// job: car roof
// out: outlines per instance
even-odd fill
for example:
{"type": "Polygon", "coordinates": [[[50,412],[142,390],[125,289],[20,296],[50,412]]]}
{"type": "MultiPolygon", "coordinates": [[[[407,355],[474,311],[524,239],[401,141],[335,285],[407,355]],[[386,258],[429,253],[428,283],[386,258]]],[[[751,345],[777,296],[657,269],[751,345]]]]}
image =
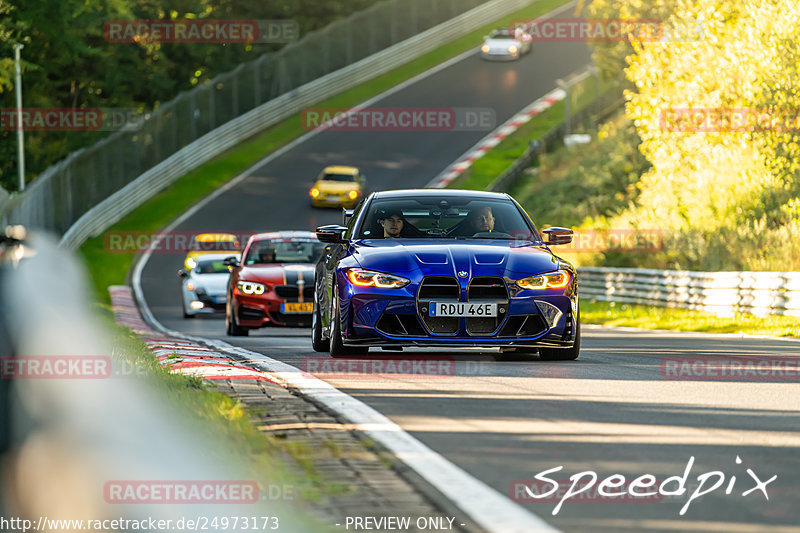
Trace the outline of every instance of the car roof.
{"type": "Polygon", "coordinates": [[[215,252],[213,253],[205,253],[197,258],[197,262],[204,261],[215,261],[219,259],[226,259],[230,257],[242,255],[242,252],[215,252]]]}
{"type": "Polygon", "coordinates": [[[231,234],[227,233],[201,233],[194,236],[195,241],[200,242],[226,242],[238,240],[237,239],[236,235],[231,234]]]}
{"type": "Polygon", "coordinates": [[[359,170],[357,167],[349,166],[328,166],[323,169],[323,173],[330,173],[351,174],[353,175],[358,174],[359,170]]]}
{"type": "Polygon", "coordinates": [[[373,193],[373,198],[388,199],[415,198],[422,197],[427,197],[450,196],[461,198],[470,198],[501,199],[506,200],[510,198],[506,193],[502,193],[473,190],[449,189],[405,189],[401,190],[382,191],[373,193]]]}
{"type": "Polygon", "coordinates": [[[289,230],[287,231],[281,231],[258,233],[251,236],[249,240],[253,242],[265,240],[284,239],[291,239],[295,238],[300,239],[310,239],[317,240],[316,233],[309,231],[289,230]]]}

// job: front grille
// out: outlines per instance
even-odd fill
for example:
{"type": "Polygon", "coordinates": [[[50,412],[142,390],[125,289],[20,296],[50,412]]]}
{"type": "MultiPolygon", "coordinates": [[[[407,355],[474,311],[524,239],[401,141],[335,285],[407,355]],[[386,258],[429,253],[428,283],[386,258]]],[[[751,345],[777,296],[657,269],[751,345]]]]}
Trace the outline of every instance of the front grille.
{"type": "Polygon", "coordinates": [[[491,317],[469,318],[466,319],[467,329],[469,333],[480,334],[489,334],[495,331],[498,327],[503,318],[501,315],[497,317],[491,317]]]}
{"type": "Polygon", "coordinates": [[[275,291],[276,295],[282,298],[298,298],[299,294],[299,290],[297,286],[282,285],[284,286],[276,286],[275,291]]]}
{"type": "MultiPolygon", "coordinates": [[[[468,301],[473,302],[487,301],[496,302],[508,302],[508,292],[504,279],[497,277],[475,277],[471,281],[468,287],[468,301]]],[[[497,330],[504,318],[504,314],[499,314],[495,317],[467,318],[466,323],[468,332],[474,334],[490,334],[497,330]]]]}
{"type": "Polygon", "coordinates": [[[491,301],[508,300],[508,293],[505,282],[502,278],[494,277],[476,277],[471,280],[468,289],[468,300],[472,301],[487,300],[491,301]]]}
{"type": "MultiPolygon", "coordinates": [[[[299,299],[300,290],[299,286],[284,285],[280,286],[276,286],[274,290],[277,296],[284,299],[291,300],[295,300],[299,299]]],[[[314,289],[313,285],[308,285],[303,287],[303,298],[309,300],[313,299],[314,289]]]]}
{"type": "Polygon", "coordinates": [[[454,277],[442,276],[431,276],[425,278],[422,282],[419,291],[419,300],[430,300],[445,301],[449,300],[456,301],[460,301],[460,288],[458,282],[454,277]]]}
{"type": "MultiPolygon", "coordinates": [[[[458,282],[454,277],[444,276],[431,276],[423,279],[419,289],[418,298],[419,302],[426,301],[451,301],[456,302],[460,301],[460,287],[458,282]]],[[[420,314],[426,326],[432,333],[439,334],[454,334],[458,332],[460,321],[459,317],[430,317],[426,311],[420,314]]]]}
{"type": "Polygon", "coordinates": [[[376,324],[376,328],[380,331],[386,334],[396,336],[421,336],[425,335],[425,331],[420,324],[415,315],[405,314],[384,313],[376,324]]]}

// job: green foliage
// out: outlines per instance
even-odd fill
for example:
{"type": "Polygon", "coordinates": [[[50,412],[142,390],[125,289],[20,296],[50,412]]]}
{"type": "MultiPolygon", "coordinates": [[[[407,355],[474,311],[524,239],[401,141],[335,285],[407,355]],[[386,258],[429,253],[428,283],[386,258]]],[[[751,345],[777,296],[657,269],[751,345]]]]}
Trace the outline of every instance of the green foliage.
{"type": "Polygon", "coordinates": [[[634,125],[621,113],[600,127],[596,139],[591,144],[555,152],[542,157],[538,173],[530,180],[520,185],[514,194],[537,224],[595,228],[605,225],[603,219],[615,216],[629,206],[637,198],[638,191],[635,186],[641,174],[649,165],[637,148],[639,141],[634,125]]]}
{"type": "MultiPolygon", "coordinates": [[[[131,0],[0,0],[0,108],[15,107],[13,68],[13,43],[22,43],[23,97],[25,107],[56,107],[79,108],[106,107],[133,108],[142,111],[152,109],[199,83],[280,47],[276,44],[196,43],[109,43],[103,34],[105,21],[124,19],[296,19],[303,34],[322,27],[335,20],[373,4],[377,0],[352,0],[345,2],[326,0],[131,0]]],[[[32,132],[26,132],[26,168],[32,177],[71,152],[94,143],[106,136],[106,132],[32,132]]],[[[16,189],[16,134],[11,131],[0,131],[0,185],[16,189]]]]}
{"type": "Polygon", "coordinates": [[[764,131],[738,132],[732,131],[690,132],[668,131],[659,122],[666,110],[688,108],[761,109],[773,114],[781,110],[797,110],[800,105],[797,67],[800,55],[796,39],[800,24],[785,2],[766,0],[756,5],[746,1],[721,3],[708,0],[676,3],[674,17],[678,21],[703,20],[704,39],[680,43],[636,43],[627,73],[637,89],[628,93],[627,115],[636,123],[642,141],[641,150],[654,167],[641,177],[639,204],[617,220],[635,226],[656,224],[675,235],[675,244],[690,241],[683,251],[673,250],[668,265],[680,268],[793,269],[800,267],[797,240],[800,222],[791,202],[800,194],[798,167],[800,148],[798,132],[764,131]]]}
{"type": "Polygon", "coordinates": [[[796,122],[787,127],[745,131],[711,127],[711,131],[679,130],[664,126],[664,118],[673,109],[725,109],[762,111],[774,117],[787,111],[795,116],[800,108],[800,59],[798,1],[700,0],[595,0],[586,10],[592,18],[663,20],[668,38],[594,44],[594,58],[605,78],[619,78],[624,72],[632,86],[626,91],[628,123],[607,131],[608,137],[563,165],[557,159],[569,157],[568,151],[544,165],[536,181],[523,191],[527,208],[538,218],[544,213],[547,222],[589,228],[633,228],[662,230],[665,239],[662,253],[583,256],[579,262],[611,265],[704,270],[800,270],[800,129],[796,122]],[[637,145],[649,165],[630,150],[637,145]]]}

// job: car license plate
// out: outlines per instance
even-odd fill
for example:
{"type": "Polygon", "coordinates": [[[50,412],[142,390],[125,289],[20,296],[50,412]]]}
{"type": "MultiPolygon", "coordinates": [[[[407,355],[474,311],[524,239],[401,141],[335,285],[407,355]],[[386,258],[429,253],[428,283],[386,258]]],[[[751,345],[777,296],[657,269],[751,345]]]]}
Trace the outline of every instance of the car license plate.
{"type": "Polygon", "coordinates": [[[497,303],[459,303],[437,302],[430,302],[430,316],[433,317],[496,317],[498,313],[497,303]]]}
{"type": "Polygon", "coordinates": [[[285,302],[281,304],[281,312],[286,314],[295,313],[313,313],[313,302],[285,302]]]}

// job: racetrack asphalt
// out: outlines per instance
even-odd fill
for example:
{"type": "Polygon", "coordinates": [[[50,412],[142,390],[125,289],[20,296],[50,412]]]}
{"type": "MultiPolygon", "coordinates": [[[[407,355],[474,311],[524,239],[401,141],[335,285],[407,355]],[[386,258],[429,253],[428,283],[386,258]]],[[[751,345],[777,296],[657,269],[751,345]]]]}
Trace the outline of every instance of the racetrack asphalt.
{"type": "MultiPolygon", "coordinates": [[[[536,473],[562,465],[564,469],[550,477],[560,480],[589,469],[602,477],[622,473],[628,480],[649,473],[660,481],[683,473],[691,456],[696,459],[687,484],[690,494],[697,486],[697,474],[719,470],[726,478],[720,489],[693,502],[683,517],[679,513],[688,496],[649,502],[604,498],[566,502],[556,517],[551,514],[557,501],[521,504],[563,531],[797,531],[800,523],[800,416],[797,375],[768,379],[693,379],[664,375],[665,364],[687,357],[788,357],[800,355],[800,344],[791,341],[590,328],[584,330],[582,357],[576,362],[499,361],[496,354],[466,349],[446,353],[444,373],[320,374],[321,378],[381,412],[438,453],[502,493],[514,492],[515,480],[530,480],[536,473]],[[742,497],[754,484],[748,468],[764,481],[774,475],[779,477],[768,485],[769,501],[758,491],[742,497]],[[737,478],[730,495],[724,491],[733,475],[737,478]]],[[[255,231],[307,229],[341,220],[340,211],[313,209],[308,205],[307,190],[323,166],[336,163],[357,165],[366,173],[372,190],[423,186],[489,132],[325,132],[312,136],[265,164],[255,167],[245,178],[182,221],[174,230],[255,231]]],[[[555,80],[581,68],[589,62],[589,50],[583,43],[537,43],[532,54],[512,63],[488,63],[472,55],[375,103],[374,107],[465,107],[493,109],[498,125],[555,86],[555,80]]],[[[142,270],[142,293],[156,319],[170,329],[225,341],[305,369],[322,361],[311,349],[308,329],[263,329],[245,338],[227,338],[220,318],[181,319],[178,277],[182,254],[154,254],[142,270]]],[[[408,357],[432,355],[428,349],[400,353],[375,351],[378,356],[408,357]]]]}

